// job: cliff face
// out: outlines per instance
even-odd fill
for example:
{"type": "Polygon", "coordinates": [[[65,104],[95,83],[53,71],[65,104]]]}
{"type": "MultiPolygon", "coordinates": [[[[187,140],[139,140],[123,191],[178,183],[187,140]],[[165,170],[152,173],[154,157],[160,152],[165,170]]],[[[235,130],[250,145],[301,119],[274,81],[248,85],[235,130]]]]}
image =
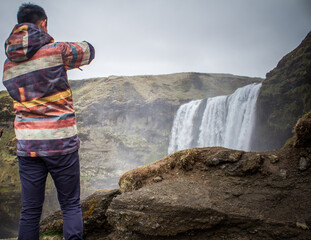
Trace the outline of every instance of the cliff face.
{"type": "Polygon", "coordinates": [[[117,180],[122,173],[135,167],[155,161],[167,155],[167,151],[170,133],[176,111],[180,105],[191,100],[229,94],[239,87],[262,80],[260,79],[221,74],[180,73],[176,74],[152,76],[112,77],[71,82],[77,114],[79,135],[82,141],[80,153],[82,178],[88,184],[94,188],[116,188],[117,180]]]}
{"type": "Polygon", "coordinates": [[[311,31],[297,48],[282,58],[275,69],[266,74],[266,78],[263,82],[257,102],[257,126],[255,134],[254,144],[257,150],[279,149],[283,146],[285,142],[292,134],[292,130],[298,118],[303,114],[311,110],[311,31]]]}

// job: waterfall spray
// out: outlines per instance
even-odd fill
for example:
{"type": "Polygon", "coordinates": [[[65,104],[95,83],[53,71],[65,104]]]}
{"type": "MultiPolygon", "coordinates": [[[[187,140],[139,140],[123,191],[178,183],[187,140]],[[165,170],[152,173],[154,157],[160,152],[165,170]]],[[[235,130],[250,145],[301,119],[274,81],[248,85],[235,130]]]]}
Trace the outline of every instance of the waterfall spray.
{"type": "Polygon", "coordinates": [[[247,151],[251,150],[250,142],[255,122],[256,103],[261,85],[261,83],[257,84],[251,84],[238,89],[233,94],[226,96],[221,96],[200,100],[196,100],[182,105],[178,110],[175,117],[172,129],[168,152],[169,154],[179,150],[196,147],[222,146],[223,147],[247,151]]]}

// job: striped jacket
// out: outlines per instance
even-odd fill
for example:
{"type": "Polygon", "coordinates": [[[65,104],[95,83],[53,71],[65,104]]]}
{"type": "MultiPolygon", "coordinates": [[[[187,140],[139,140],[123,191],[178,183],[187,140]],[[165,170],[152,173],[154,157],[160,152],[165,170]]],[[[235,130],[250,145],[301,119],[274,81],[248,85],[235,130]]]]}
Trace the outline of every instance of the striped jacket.
{"type": "Polygon", "coordinates": [[[94,59],[94,48],[88,42],[67,43],[61,42],[55,44],[53,38],[36,25],[29,23],[25,23],[16,25],[5,44],[5,50],[8,58],[4,65],[3,82],[14,102],[14,108],[16,116],[14,124],[17,142],[17,155],[27,157],[64,155],[76,151],[79,147],[79,140],[77,134],[75,111],[74,110],[71,90],[68,82],[66,70],[72,69],[84,65],[88,64],[94,59]]]}

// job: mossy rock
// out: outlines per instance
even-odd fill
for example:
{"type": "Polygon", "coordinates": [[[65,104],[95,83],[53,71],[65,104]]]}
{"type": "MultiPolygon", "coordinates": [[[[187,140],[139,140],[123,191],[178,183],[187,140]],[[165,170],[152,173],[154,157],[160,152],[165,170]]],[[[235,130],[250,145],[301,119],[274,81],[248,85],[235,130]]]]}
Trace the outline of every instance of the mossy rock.
{"type": "Polygon", "coordinates": [[[283,149],[291,148],[295,147],[300,148],[310,147],[311,145],[311,111],[302,116],[298,121],[294,129],[294,135],[286,141],[286,142],[283,147],[283,149]]]}
{"type": "MultiPolygon", "coordinates": [[[[84,200],[82,202],[82,214],[84,226],[84,234],[85,236],[93,232],[93,230],[101,228],[108,232],[111,230],[111,226],[107,222],[105,214],[107,209],[111,202],[114,197],[120,194],[119,190],[112,190],[108,191],[102,190],[101,191],[97,191],[84,200]]],[[[41,223],[40,231],[42,237],[57,236],[61,236],[63,229],[63,223],[61,211],[57,211],[52,215],[44,219],[41,223]]]]}
{"type": "Polygon", "coordinates": [[[304,115],[297,123],[295,127],[295,131],[296,137],[295,141],[293,145],[295,147],[304,148],[311,147],[311,110],[310,112],[304,115]]]}

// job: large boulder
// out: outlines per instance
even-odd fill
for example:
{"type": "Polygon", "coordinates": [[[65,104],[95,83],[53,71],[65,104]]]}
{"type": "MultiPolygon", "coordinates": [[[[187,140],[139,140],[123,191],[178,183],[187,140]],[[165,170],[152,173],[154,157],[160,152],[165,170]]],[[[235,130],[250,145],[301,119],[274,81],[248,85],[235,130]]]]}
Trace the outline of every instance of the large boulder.
{"type": "Polygon", "coordinates": [[[311,181],[310,168],[300,169],[300,158],[311,159],[311,149],[285,149],[281,151],[276,151],[260,153],[249,153],[221,148],[198,148],[175,153],[153,164],[138,168],[128,172],[122,176],[119,182],[122,194],[113,199],[107,211],[108,221],[117,231],[110,235],[110,239],[190,239],[221,239],[225,237],[229,239],[306,239],[310,236],[311,216],[311,192],[310,185],[311,181]]]}

